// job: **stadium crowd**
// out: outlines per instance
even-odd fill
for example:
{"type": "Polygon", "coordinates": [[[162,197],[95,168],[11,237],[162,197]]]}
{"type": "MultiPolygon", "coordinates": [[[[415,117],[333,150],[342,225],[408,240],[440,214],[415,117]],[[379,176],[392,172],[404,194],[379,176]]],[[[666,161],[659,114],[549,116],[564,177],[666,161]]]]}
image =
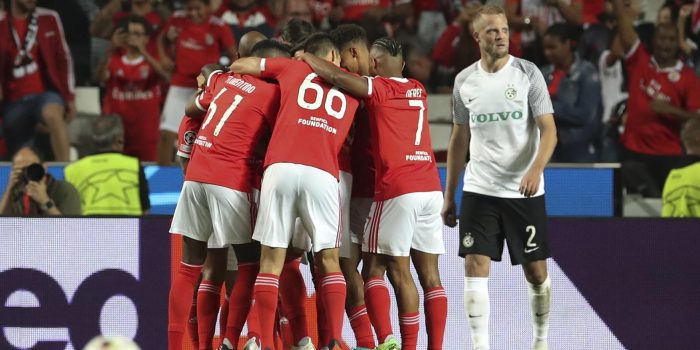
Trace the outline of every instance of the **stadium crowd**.
{"type": "MultiPolygon", "coordinates": [[[[465,257],[465,302],[475,349],[489,349],[488,264],[500,259],[505,239],[514,263],[523,265],[533,317],[532,349],[547,349],[551,285],[545,261],[550,257],[544,201],[543,169],[549,160],[566,163],[621,162],[627,190],[659,197],[671,169],[697,161],[700,86],[696,38],[700,27],[700,2],[666,1],[653,24],[641,21],[641,0],[505,0],[503,8],[476,1],[189,0],[156,2],[151,0],[67,1],[5,0],[0,21],[0,91],[5,158],[13,158],[13,170],[0,207],[2,214],[57,215],[81,212],[85,214],[110,214],[88,199],[109,195],[102,186],[117,177],[131,183],[130,206],[119,208],[124,216],[148,213],[148,187],[141,162],[180,163],[186,177],[170,231],[183,237],[183,257],[169,295],[168,349],[179,349],[186,340],[203,350],[211,350],[222,285],[235,275],[236,282],[226,284],[221,350],[235,349],[244,341],[246,349],[271,348],[314,349],[306,317],[306,290],[299,268],[302,257],[310,258],[317,295],[319,349],[346,349],[341,330],[346,312],[359,349],[400,349],[389,318],[390,298],[384,275],[388,275],[398,300],[401,349],[416,349],[420,325],[419,295],[409,267],[415,265],[421,290],[429,349],[442,349],[448,300],[440,281],[438,258],[444,251],[442,225],[456,226],[455,192],[468,150],[477,161],[467,163],[460,221],[460,256],[465,257]],[[75,83],[101,86],[103,116],[93,117],[76,141],[81,159],[65,167],[66,182],[47,177],[43,159],[70,161],[68,126],[77,113],[75,83]],[[447,182],[443,199],[425,111],[431,93],[452,93],[454,126],[447,155],[447,182]],[[276,317],[289,320],[286,339],[276,317]],[[242,326],[247,321],[248,339],[241,339],[242,326]]],[[[696,167],[676,174],[675,185],[692,177],[696,167]]]]}

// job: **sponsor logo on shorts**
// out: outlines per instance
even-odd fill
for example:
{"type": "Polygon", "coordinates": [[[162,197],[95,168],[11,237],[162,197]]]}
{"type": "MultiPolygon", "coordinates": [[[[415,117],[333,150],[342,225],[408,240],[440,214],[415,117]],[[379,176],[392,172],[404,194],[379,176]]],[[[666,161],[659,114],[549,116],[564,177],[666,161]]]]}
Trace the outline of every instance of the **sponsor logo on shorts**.
{"type": "Polygon", "coordinates": [[[462,245],[466,248],[469,248],[473,246],[474,242],[474,238],[472,237],[470,232],[467,232],[465,236],[462,241],[462,245]]]}

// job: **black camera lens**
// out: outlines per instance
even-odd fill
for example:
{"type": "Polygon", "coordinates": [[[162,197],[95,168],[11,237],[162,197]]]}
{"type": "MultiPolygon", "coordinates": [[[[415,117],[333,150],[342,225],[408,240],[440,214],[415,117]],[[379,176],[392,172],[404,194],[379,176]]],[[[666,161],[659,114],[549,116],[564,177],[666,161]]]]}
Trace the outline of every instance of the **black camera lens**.
{"type": "Polygon", "coordinates": [[[39,181],[43,179],[46,173],[44,168],[40,163],[35,163],[30,165],[23,169],[23,176],[26,182],[33,181],[39,181]]]}

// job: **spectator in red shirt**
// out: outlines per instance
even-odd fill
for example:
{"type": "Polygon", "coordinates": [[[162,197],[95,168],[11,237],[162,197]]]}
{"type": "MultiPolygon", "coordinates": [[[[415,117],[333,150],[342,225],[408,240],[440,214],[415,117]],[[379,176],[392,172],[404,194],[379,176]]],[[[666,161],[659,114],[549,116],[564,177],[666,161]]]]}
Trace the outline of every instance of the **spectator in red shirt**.
{"type": "Polygon", "coordinates": [[[173,163],[178,128],[187,102],[197,89],[196,78],[203,65],[218,62],[222,54],[230,58],[237,58],[236,43],[228,26],[220,19],[211,15],[209,7],[209,0],[186,0],[185,5],[185,10],[174,13],[162,29],[158,40],[161,64],[165,70],[172,71],[171,85],[168,91],[163,109],[160,128],[161,133],[158,158],[159,164],[165,165],[173,163]],[[173,50],[165,50],[168,45],[173,50]]]}
{"type": "MultiPolygon", "coordinates": [[[[632,21],[626,10],[623,0],[613,0],[618,22],[618,30],[620,41],[625,52],[625,64],[629,78],[628,114],[621,140],[622,145],[623,175],[625,177],[625,164],[638,164],[651,175],[652,182],[644,185],[653,187],[646,193],[650,195],[658,195],[669,172],[684,153],[680,138],[680,127],[686,121],[693,118],[700,118],[700,82],[692,69],[685,65],[678,59],[679,47],[679,35],[675,24],[661,24],[657,26],[652,42],[652,54],[648,53],[634,29],[632,21]]],[[[639,169],[635,169],[634,173],[639,174],[639,169]]]]}
{"type": "Polygon", "coordinates": [[[161,66],[159,62],[146,50],[146,46],[150,32],[149,23],[142,17],[132,15],[123,20],[123,25],[116,29],[112,39],[112,44],[105,54],[97,70],[97,80],[107,86],[102,106],[103,114],[115,114],[121,116],[124,129],[124,153],[138,158],[142,161],[157,161],[157,147],[159,135],[158,128],[160,119],[161,85],[161,78],[167,80],[170,76],[161,66]]]}
{"type": "Polygon", "coordinates": [[[44,124],[48,130],[54,159],[58,161],[69,161],[69,142],[65,118],[72,119],[75,113],[74,96],[74,78],[71,54],[66,42],[61,22],[57,14],[53,11],[36,6],[36,0],[12,0],[10,10],[0,14],[0,103],[2,107],[4,136],[11,155],[20,148],[34,142],[38,124],[44,124]]]}

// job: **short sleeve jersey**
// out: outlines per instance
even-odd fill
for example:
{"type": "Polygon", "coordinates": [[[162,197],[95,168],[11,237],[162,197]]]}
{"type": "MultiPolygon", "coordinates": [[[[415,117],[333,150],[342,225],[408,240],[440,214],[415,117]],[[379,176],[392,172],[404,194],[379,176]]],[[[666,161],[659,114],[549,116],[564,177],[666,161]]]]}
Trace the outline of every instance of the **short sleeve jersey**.
{"type": "MultiPolygon", "coordinates": [[[[453,93],[453,116],[455,124],[468,124],[471,133],[470,146],[470,158],[464,176],[464,191],[504,198],[524,198],[519,192],[520,182],[534,160],[539,146],[539,130],[534,119],[547,114],[553,114],[553,109],[544,78],[536,65],[528,61],[510,56],[508,62],[499,71],[492,73],[484,71],[479,60],[462,71],[456,76],[453,93]]],[[[535,196],[544,195],[544,181],[542,177],[535,196]]]]}
{"type": "Polygon", "coordinates": [[[192,158],[185,179],[194,181],[222,186],[248,193],[254,176],[251,165],[255,155],[255,149],[263,135],[267,134],[272,125],[271,121],[279,110],[279,89],[276,85],[251,76],[217,72],[209,77],[206,91],[199,96],[196,101],[197,107],[207,112],[195,140],[192,158]]]}
{"type": "Polygon", "coordinates": [[[672,115],[665,115],[654,112],[651,107],[651,102],[656,98],[686,110],[695,112],[700,110],[700,83],[693,70],[679,61],[672,67],[660,69],[655,61],[638,41],[629,52],[626,58],[626,66],[629,78],[628,116],[623,135],[621,141],[625,148],[635,152],[653,155],[682,155],[683,151],[680,136],[680,121],[672,115]]]}
{"type": "Polygon", "coordinates": [[[117,114],[129,120],[141,119],[145,117],[158,119],[160,115],[161,87],[159,76],[143,56],[132,60],[121,54],[115,54],[110,59],[108,65],[108,72],[109,76],[106,86],[106,91],[103,101],[103,114],[117,114]]]}
{"type": "Polygon", "coordinates": [[[202,118],[192,118],[186,115],[184,115],[181,121],[178,132],[178,139],[177,156],[190,159],[196,137],[203,120],[202,118]]]}
{"type": "Polygon", "coordinates": [[[375,163],[376,175],[374,200],[379,201],[390,199],[407,193],[441,191],[441,186],[432,148],[428,120],[427,90],[417,80],[402,78],[368,77],[369,97],[365,100],[369,115],[372,144],[375,150],[375,163]]]}
{"type": "Polygon", "coordinates": [[[285,58],[261,59],[261,77],[278,80],[281,89],[280,109],[266,154],[265,167],[275,163],[297,163],[318,168],[338,178],[339,172],[338,155],[346,139],[359,103],[357,99],[344,94],[318,77],[306,63],[285,58]]]}
{"type": "Polygon", "coordinates": [[[183,11],[177,11],[163,27],[163,32],[167,33],[171,27],[177,27],[180,31],[175,44],[175,68],[171,80],[171,85],[185,87],[196,88],[196,77],[200,73],[201,67],[207,64],[218,62],[221,52],[228,47],[235,46],[234,38],[229,28],[217,17],[211,17],[200,24],[196,24],[189,20],[183,11]]]}

